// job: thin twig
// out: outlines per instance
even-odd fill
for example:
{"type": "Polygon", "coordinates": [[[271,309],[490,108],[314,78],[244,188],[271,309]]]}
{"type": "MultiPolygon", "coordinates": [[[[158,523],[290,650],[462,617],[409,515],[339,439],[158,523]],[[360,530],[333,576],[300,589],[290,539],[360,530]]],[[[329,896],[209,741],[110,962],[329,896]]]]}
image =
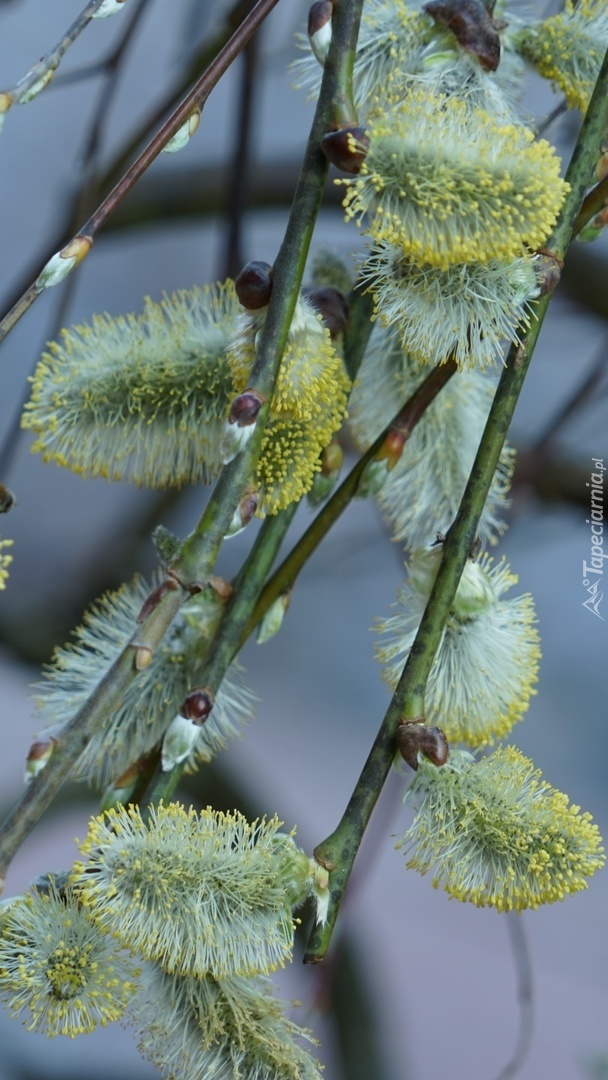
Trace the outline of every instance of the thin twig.
{"type": "MultiPolygon", "coordinates": [[[[547,282],[547,293],[534,303],[534,316],[529,327],[521,330],[520,344],[510,349],[458,513],[448,533],[440,565],[431,594],[403,672],[367,760],[342,818],[335,831],[315,849],[315,856],[330,872],[330,901],[326,924],[313,928],[304,962],[319,963],[327,952],[340,905],[362,837],[391,766],[395,751],[395,734],[400,721],[424,717],[426,684],[463,570],[475,539],[478,524],[523,383],[555,285],[555,280],[547,282]]],[[[572,236],[577,216],[597,160],[600,145],[608,125],[608,55],[607,51],[596,85],[566,176],[570,188],[548,248],[558,260],[563,260],[572,236]]]]}
{"type": "Polygon", "coordinates": [[[456,370],[456,364],[451,360],[433,369],[400,410],[394,419],[359,460],[318,514],[267,584],[261,594],[241,639],[239,649],[275,600],[291,590],[300,571],[356,494],[362,477],[368,465],[377,455],[390,432],[397,430],[405,437],[405,443],[428,407],[456,370]]]}
{"type": "Polygon", "coordinates": [[[539,122],[536,128],[536,134],[537,138],[542,137],[554,122],[568,111],[568,105],[566,99],[564,98],[539,122]]]}
{"type": "Polygon", "coordinates": [[[522,913],[508,912],[506,916],[506,923],[515,970],[517,986],[517,1000],[519,1008],[519,1028],[517,1042],[512,1056],[497,1076],[495,1080],[512,1080],[520,1071],[528,1055],[532,1038],[534,1023],[534,1007],[533,980],[529,949],[524,927],[522,913]]]}
{"type": "Polygon", "coordinates": [[[62,36],[58,43],[42,57],[16,85],[12,90],[1,92],[0,97],[4,106],[0,111],[5,112],[13,105],[22,103],[31,98],[33,89],[36,95],[50,82],[64,55],[94,17],[105,0],[91,0],[62,36]]]}
{"type": "MultiPolygon", "coordinates": [[[[94,176],[103,130],[114,95],[117,89],[120,66],[148,1],[140,0],[130,12],[130,18],[121,39],[108,62],[106,70],[106,78],[93,113],[93,117],[82,152],[81,182],[71,201],[69,216],[75,223],[91,204],[96,187],[94,176]]],[[[19,444],[21,432],[20,423],[22,412],[30,393],[29,381],[25,383],[23,393],[0,445],[0,475],[6,477],[11,467],[19,444]]],[[[66,287],[62,292],[43,343],[43,347],[50,340],[55,339],[65,320],[73,295],[77,279],[73,276],[66,282],[66,287]]]]}
{"type": "MultiPolygon", "coordinates": [[[[258,0],[258,2],[194,86],[83,226],[79,229],[66,248],[79,241],[90,246],[107,219],[136,183],[195,109],[201,107],[221,77],[246,45],[268,14],[277,4],[279,0],[258,0]]],[[[45,288],[38,277],[22,295],[0,323],[0,342],[4,339],[45,288]]]]}

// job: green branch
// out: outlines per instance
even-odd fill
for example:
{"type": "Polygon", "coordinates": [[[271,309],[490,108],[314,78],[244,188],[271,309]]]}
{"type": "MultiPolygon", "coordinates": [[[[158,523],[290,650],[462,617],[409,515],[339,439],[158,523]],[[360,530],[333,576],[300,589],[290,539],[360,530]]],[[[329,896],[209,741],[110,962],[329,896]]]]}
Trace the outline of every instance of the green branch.
{"type": "MultiPolygon", "coordinates": [[[[548,285],[549,291],[536,302],[530,327],[521,337],[521,344],[510,349],[468,483],[456,518],[448,533],[439,570],[415,640],[403,672],[367,760],[337,829],[315,849],[315,856],[330,872],[331,899],[326,923],[313,928],[304,962],[319,963],[327,952],[338,912],[365,829],[391,766],[395,751],[395,733],[400,722],[423,717],[425,687],[465,564],[475,538],[478,524],[521,389],[555,285],[554,281],[548,285]]],[[[585,194],[591,182],[601,143],[608,126],[608,53],[602,67],[588,111],[566,175],[570,190],[548,248],[560,262],[565,256],[585,194]]]]}

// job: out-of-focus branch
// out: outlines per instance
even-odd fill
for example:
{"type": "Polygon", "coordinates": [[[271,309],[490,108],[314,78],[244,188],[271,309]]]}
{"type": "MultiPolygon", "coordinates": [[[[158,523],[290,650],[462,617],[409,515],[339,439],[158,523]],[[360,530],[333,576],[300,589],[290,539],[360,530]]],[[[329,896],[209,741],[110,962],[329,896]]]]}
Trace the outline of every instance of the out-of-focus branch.
{"type": "Polygon", "coordinates": [[[116,207],[128,193],[163,149],[196,109],[200,109],[221,77],[246,45],[278,0],[259,0],[256,5],[184,99],[126,172],[68,244],[54,256],[34,281],[0,322],[0,342],[5,337],[49,284],[55,283],[56,278],[49,280],[50,271],[64,276],[76,267],[88,252],[97,234],[116,207]],[[61,267],[61,259],[65,265],[61,267]]]}
{"type": "MultiPolygon", "coordinates": [[[[44,55],[11,90],[0,92],[0,117],[4,116],[13,105],[29,102],[43,90],[51,81],[64,55],[94,17],[99,17],[104,13],[99,10],[108,5],[108,0],[91,0],[68,28],[55,46],[44,55]]],[[[126,0],[117,0],[117,3],[122,3],[126,0]]]]}

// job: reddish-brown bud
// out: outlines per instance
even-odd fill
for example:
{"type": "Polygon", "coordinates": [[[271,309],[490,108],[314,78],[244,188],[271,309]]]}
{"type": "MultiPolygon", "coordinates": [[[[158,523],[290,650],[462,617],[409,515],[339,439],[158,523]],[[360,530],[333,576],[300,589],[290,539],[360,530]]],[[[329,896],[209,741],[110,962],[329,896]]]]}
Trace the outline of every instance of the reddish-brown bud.
{"type": "Polygon", "coordinates": [[[462,48],[476,56],[483,68],[488,71],[496,71],[500,61],[500,40],[497,28],[492,19],[483,0],[431,0],[422,7],[437,23],[448,28],[454,35],[462,48]]]}
{"type": "Polygon", "coordinates": [[[307,28],[308,36],[312,37],[317,33],[331,20],[333,13],[333,3],[329,0],[315,0],[309,11],[307,28]]]}
{"type": "Polygon", "coordinates": [[[370,145],[370,141],[364,129],[353,125],[326,134],[321,141],[321,147],[327,159],[339,169],[344,172],[355,174],[359,172],[367,155],[370,145]]]}
{"type": "Polygon", "coordinates": [[[191,690],[186,697],[179,710],[181,716],[198,726],[202,726],[211,712],[215,700],[213,692],[208,687],[202,687],[191,690]]]}
{"type": "Polygon", "coordinates": [[[10,490],[0,483],[0,513],[7,513],[16,503],[14,495],[10,490]]]}
{"type": "Polygon", "coordinates": [[[321,316],[326,327],[329,331],[332,339],[344,333],[348,324],[349,314],[349,308],[345,297],[338,289],[328,286],[317,288],[308,287],[302,290],[305,297],[310,301],[321,316]]]}
{"type": "Polygon", "coordinates": [[[249,388],[236,397],[232,402],[228,419],[230,424],[235,424],[239,427],[246,427],[254,424],[261,408],[264,402],[262,395],[255,389],[249,388]]]}
{"type": "Polygon", "coordinates": [[[387,464],[387,470],[390,472],[395,466],[401,457],[405,443],[405,436],[397,430],[394,429],[389,431],[376,457],[376,460],[386,460],[387,464]]]}
{"type": "Polygon", "coordinates": [[[258,310],[267,306],[270,300],[272,289],[272,267],[268,263],[260,261],[251,261],[246,264],[235,279],[235,287],[238,298],[242,306],[249,310],[258,310]]]}
{"type": "Polygon", "coordinates": [[[170,571],[163,580],[149,595],[146,599],[137,617],[137,623],[143,623],[156,608],[167,593],[175,591],[181,587],[179,581],[170,571]]]}
{"type": "Polygon", "coordinates": [[[537,256],[534,262],[534,266],[539,288],[539,296],[543,296],[553,291],[559,282],[564,264],[562,260],[547,249],[538,251],[537,256]]]}
{"type": "Polygon", "coordinates": [[[402,757],[415,771],[418,767],[418,754],[420,753],[435,765],[440,766],[445,764],[449,757],[449,749],[447,740],[442,730],[437,727],[429,727],[424,723],[416,721],[401,723],[397,730],[396,737],[396,742],[402,757]]]}

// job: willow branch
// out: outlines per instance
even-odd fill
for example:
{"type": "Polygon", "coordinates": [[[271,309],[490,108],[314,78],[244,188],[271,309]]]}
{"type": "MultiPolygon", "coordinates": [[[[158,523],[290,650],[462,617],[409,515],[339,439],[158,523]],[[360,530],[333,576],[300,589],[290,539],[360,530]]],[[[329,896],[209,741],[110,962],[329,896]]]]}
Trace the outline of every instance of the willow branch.
{"type": "MultiPolygon", "coordinates": [[[[241,454],[224,468],[202,516],[192,534],[184,541],[162,587],[150,595],[142,610],[141,621],[131,639],[87,701],[63,729],[61,739],[47,765],[32,782],[0,830],[0,878],[4,874],[18,848],[44,812],[92,736],[114,710],[142,667],[149,662],[183,603],[192,593],[200,590],[210,576],[222,541],[255,469],[267,416],[267,405],[260,412],[254,433],[241,454]]],[[[286,231],[274,266],[272,295],[250,381],[267,401],[271,399],[300,285],[314,225],[323,194],[328,164],[320,148],[322,137],[329,130],[336,102],[342,100],[349,79],[356,45],[362,0],[342,0],[335,4],[334,33],[323,76],[319,98],[286,231]]]]}
{"type": "Polygon", "coordinates": [[[0,115],[4,114],[15,104],[24,103],[40,92],[51,80],[65,54],[94,17],[105,0],[90,0],[80,14],[65,32],[57,44],[43,56],[17,84],[12,90],[5,91],[0,93],[0,115]]]}
{"type": "MultiPolygon", "coordinates": [[[[534,316],[528,329],[522,328],[521,344],[511,346],[477,454],[456,518],[448,533],[436,579],[405,667],[367,760],[337,829],[315,849],[315,856],[330,872],[330,901],[327,923],[313,928],[304,962],[315,963],[322,961],[329,946],[337,915],[362,837],[391,766],[395,751],[395,733],[400,722],[424,716],[425,687],[465,564],[476,536],[478,524],[514,411],[555,285],[549,282],[547,293],[534,304],[534,316]]],[[[608,126],[608,53],[604,60],[591,102],[566,174],[570,189],[548,248],[558,260],[563,260],[572,237],[578,213],[592,177],[602,139],[608,126]]]]}
{"type": "MultiPolygon", "coordinates": [[[[259,0],[256,5],[184,99],[85,223],[58,254],[63,258],[70,258],[74,252],[77,261],[72,269],[83,259],[106,220],[129,192],[195,109],[200,109],[219,80],[246,45],[278,0],[259,0]]],[[[2,341],[46,287],[41,274],[26,290],[0,322],[0,341],[2,341]]]]}
{"type": "MultiPolygon", "coordinates": [[[[299,504],[295,503],[280,513],[265,520],[254,545],[234,584],[234,593],[225,608],[205,661],[205,667],[200,680],[202,684],[216,696],[226,673],[240,647],[240,640],[253,608],[299,504]]],[[[171,770],[163,772],[159,762],[145,795],[140,801],[142,807],[171,799],[180,781],[186,762],[175,765],[171,770]]]]}

